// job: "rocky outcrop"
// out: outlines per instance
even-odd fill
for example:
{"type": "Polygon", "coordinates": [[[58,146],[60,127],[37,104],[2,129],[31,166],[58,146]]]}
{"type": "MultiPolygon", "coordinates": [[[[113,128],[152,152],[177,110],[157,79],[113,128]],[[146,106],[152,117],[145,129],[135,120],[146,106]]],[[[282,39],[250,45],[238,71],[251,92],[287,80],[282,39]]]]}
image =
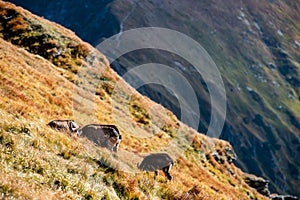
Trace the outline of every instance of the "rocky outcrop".
{"type": "Polygon", "coordinates": [[[220,150],[213,151],[213,152],[209,154],[216,160],[214,161],[218,162],[219,164],[223,164],[227,161],[229,164],[233,163],[233,161],[237,159],[237,156],[234,151],[233,148],[229,147],[225,147],[224,149],[220,150]]]}
{"type": "Polygon", "coordinates": [[[226,160],[229,162],[227,163],[231,163],[238,158],[237,157],[237,156],[233,149],[234,148],[226,147],[225,148],[225,152],[226,160]]]}
{"type": "Polygon", "coordinates": [[[270,197],[271,200],[298,200],[299,198],[295,196],[289,195],[280,195],[276,194],[274,195],[270,195],[269,186],[269,181],[264,179],[263,178],[254,176],[250,174],[244,174],[243,180],[251,187],[255,189],[261,194],[265,196],[270,197]]]}
{"type": "Polygon", "coordinates": [[[255,189],[261,194],[265,196],[270,196],[269,185],[268,187],[269,181],[264,179],[260,177],[258,177],[248,174],[244,174],[243,180],[251,187],[255,189]]]}
{"type": "Polygon", "coordinates": [[[299,198],[295,196],[287,195],[274,195],[273,197],[272,195],[270,199],[273,200],[298,200],[299,198]]]}

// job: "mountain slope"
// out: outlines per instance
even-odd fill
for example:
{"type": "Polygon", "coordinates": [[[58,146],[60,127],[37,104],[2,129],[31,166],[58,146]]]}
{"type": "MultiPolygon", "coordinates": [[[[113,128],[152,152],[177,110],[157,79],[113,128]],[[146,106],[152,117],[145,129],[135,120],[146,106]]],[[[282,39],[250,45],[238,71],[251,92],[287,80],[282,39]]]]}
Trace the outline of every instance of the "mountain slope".
{"type": "Polygon", "coordinates": [[[181,123],[171,112],[135,91],[110,68],[105,57],[89,45],[83,42],[70,31],[56,24],[33,15],[27,11],[8,3],[0,1],[0,70],[1,92],[0,107],[1,118],[0,127],[0,197],[4,199],[67,199],[150,199],[267,199],[246,184],[245,178],[252,175],[245,174],[230,161],[233,157],[225,151],[232,148],[228,142],[207,137],[181,123]],[[47,122],[56,118],[74,118],[82,125],[92,122],[92,114],[96,115],[96,121],[103,123],[116,123],[124,137],[119,152],[115,154],[96,146],[85,138],[56,131],[46,126],[47,122]],[[166,150],[176,161],[171,173],[175,179],[168,183],[162,175],[153,180],[153,175],[137,171],[136,164],[141,161],[143,156],[149,153],[166,150]],[[117,81],[123,94],[133,94],[130,102],[125,104],[125,97],[120,96],[115,103],[115,114],[111,111],[112,91],[117,81]],[[93,85],[93,76],[97,84],[96,91],[90,88],[81,88],[83,80],[93,85]],[[164,127],[152,118],[163,117],[165,121],[164,127]],[[150,135],[150,138],[138,137],[135,133],[150,135]],[[85,109],[86,105],[94,103],[96,107],[85,109]],[[130,124],[121,124],[125,117],[130,124]],[[151,107],[158,108],[151,111],[150,119],[148,113],[151,107]],[[60,49],[64,49],[59,56],[55,56],[60,49]],[[125,111],[129,106],[130,116],[125,111]],[[79,69],[81,77],[75,74],[79,69]],[[94,59],[90,60],[90,54],[94,59]]]}
{"type": "MultiPolygon", "coordinates": [[[[288,0],[264,1],[223,1],[219,0],[215,1],[163,1],[148,0],[144,1],[121,0],[115,1],[105,1],[105,6],[99,4],[95,1],[88,1],[78,7],[71,6],[71,2],[61,1],[41,5],[29,0],[23,1],[11,0],[41,15],[66,25],[88,41],[95,45],[103,38],[128,29],[147,26],[155,26],[168,28],[182,32],[196,40],[206,49],[216,63],[221,73],[226,87],[228,102],[227,120],[221,137],[231,142],[236,150],[239,157],[238,163],[244,170],[268,178],[273,191],[300,195],[298,187],[300,183],[299,174],[300,131],[299,91],[300,41],[300,30],[299,1],[288,0]],[[98,31],[89,27],[99,25],[102,29],[98,31]],[[85,13],[84,17],[78,17],[76,13],[85,13]],[[100,15],[104,20],[99,20],[100,15]]],[[[153,61],[171,66],[179,71],[188,78],[196,91],[201,109],[201,121],[198,128],[199,132],[206,132],[210,118],[210,101],[205,82],[193,74],[193,67],[179,57],[162,52],[144,50],[139,52],[134,52],[121,59],[119,63],[112,67],[121,75],[134,66],[127,64],[129,60],[137,65],[153,61]],[[173,62],[175,61],[185,67],[185,71],[173,62]]],[[[163,88],[151,85],[139,89],[139,91],[171,109],[179,118],[180,107],[176,98],[163,88]]]]}

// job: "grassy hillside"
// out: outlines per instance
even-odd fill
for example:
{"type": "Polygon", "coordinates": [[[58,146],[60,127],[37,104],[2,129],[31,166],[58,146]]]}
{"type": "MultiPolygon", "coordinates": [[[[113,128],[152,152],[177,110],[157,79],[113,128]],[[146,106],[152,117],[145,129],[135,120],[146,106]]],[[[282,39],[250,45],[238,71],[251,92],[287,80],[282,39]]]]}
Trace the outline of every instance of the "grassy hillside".
{"type": "MultiPolygon", "coordinates": [[[[207,0],[196,1],[166,0],[157,1],[151,0],[138,1],[126,0],[116,0],[101,2],[94,0],[83,2],[79,0],[69,1],[60,0],[45,2],[29,0],[10,0],[31,10],[40,15],[69,27],[91,44],[96,45],[105,37],[109,37],[121,31],[139,27],[163,27],[182,32],[199,42],[208,52],[218,66],[225,84],[227,99],[227,120],[221,137],[231,142],[239,156],[238,165],[248,172],[254,173],[269,179],[272,191],[295,194],[300,195],[298,187],[300,183],[299,175],[300,171],[299,166],[300,141],[299,137],[300,127],[299,76],[300,22],[299,1],[291,0],[254,0],[250,1],[222,0],[211,1],[207,0]]],[[[118,65],[112,67],[121,75],[134,66],[151,62],[165,64],[177,70],[183,75],[187,77],[197,94],[201,111],[201,118],[198,130],[205,133],[210,121],[210,97],[206,89],[205,83],[189,64],[178,56],[162,51],[144,50],[132,52],[121,59],[118,65]],[[136,64],[128,64],[127,59],[136,64]]],[[[178,100],[162,87],[148,85],[139,89],[139,91],[166,106],[177,116],[181,115],[178,100]]]]}
{"type": "Polygon", "coordinates": [[[109,67],[105,57],[90,46],[79,39],[71,32],[58,25],[45,20],[11,4],[0,1],[0,95],[0,111],[1,115],[0,128],[0,198],[5,199],[166,199],[267,199],[248,186],[243,178],[245,174],[233,164],[228,162],[224,149],[232,147],[227,142],[206,137],[183,124],[169,111],[133,90],[109,67]],[[95,115],[98,123],[117,123],[124,138],[120,146],[120,151],[116,154],[96,146],[85,138],[53,130],[45,125],[52,119],[75,119],[81,126],[92,121],[91,115],[95,115]],[[153,174],[140,172],[136,168],[136,164],[141,161],[143,156],[151,152],[162,151],[165,149],[176,160],[171,172],[175,180],[167,181],[161,173],[154,181],[153,174]],[[115,100],[114,112],[111,107],[114,87],[118,80],[120,91],[128,95],[133,92],[130,102],[121,95],[115,100]],[[217,162],[211,154],[216,151],[221,161],[217,162]],[[95,109],[84,108],[90,103],[95,103],[95,109]],[[97,87],[93,85],[92,77],[96,77],[97,87]],[[162,126],[156,119],[165,119],[162,126]],[[81,69],[81,76],[75,75],[81,69]],[[83,85],[91,87],[81,89],[83,85]],[[145,134],[149,137],[137,137],[145,134]],[[88,58],[93,55],[93,62],[88,58]],[[89,84],[81,84],[85,80],[89,84]],[[129,109],[129,116],[125,113],[129,109]]]}

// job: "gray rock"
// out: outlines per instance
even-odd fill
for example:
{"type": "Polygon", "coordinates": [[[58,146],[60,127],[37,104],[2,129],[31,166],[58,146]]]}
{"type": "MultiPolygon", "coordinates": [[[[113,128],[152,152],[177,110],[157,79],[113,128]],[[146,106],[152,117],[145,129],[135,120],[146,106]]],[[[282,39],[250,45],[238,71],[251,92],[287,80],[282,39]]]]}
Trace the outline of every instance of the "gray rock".
{"type": "Polygon", "coordinates": [[[298,200],[299,198],[295,196],[287,195],[277,195],[273,196],[269,199],[274,200],[298,200]]]}
{"type": "Polygon", "coordinates": [[[228,163],[232,163],[233,161],[237,159],[237,156],[233,149],[228,147],[225,147],[225,155],[228,162],[228,163]]]}
{"type": "Polygon", "coordinates": [[[268,188],[269,181],[264,179],[260,177],[258,177],[248,174],[244,174],[243,180],[251,187],[255,189],[261,194],[268,197],[270,196],[269,186],[268,188]]]}

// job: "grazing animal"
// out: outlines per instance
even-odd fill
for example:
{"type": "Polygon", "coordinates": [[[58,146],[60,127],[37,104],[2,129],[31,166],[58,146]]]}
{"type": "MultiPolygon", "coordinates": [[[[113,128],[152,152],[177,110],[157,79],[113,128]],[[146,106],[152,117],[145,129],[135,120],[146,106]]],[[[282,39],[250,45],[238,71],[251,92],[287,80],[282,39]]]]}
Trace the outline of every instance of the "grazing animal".
{"type": "Polygon", "coordinates": [[[154,153],[146,156],[138,167],[140,170],[147,171],[154,171],[156,177],[158,174],[158,170],[162,170],[167,178],[172,181],[172,177],[170,173],[171,167],[173,166],[174,162],[173,160],[168,154],[164,153],[154,153]]]}
{"type": "Polygon", "coordinates": [[[78,131],[79,135],[87,137],[88,139],[92,141],[97,145],[104,147],[115,152],[119,151],[118,150],[119,143],[121,142],[122,137],[118,129],[115,125],[106,125],[94,124],[90,124],[85,126],[78,131]]]}
{"type": "Polygon", "coordinates": [[[81,127],[72,120],[54,120],[50,122],[47,125],[51,127],[52,128],[56,129],[60,131],[64,131],[77,132],[77,130],[81,127]]]}

